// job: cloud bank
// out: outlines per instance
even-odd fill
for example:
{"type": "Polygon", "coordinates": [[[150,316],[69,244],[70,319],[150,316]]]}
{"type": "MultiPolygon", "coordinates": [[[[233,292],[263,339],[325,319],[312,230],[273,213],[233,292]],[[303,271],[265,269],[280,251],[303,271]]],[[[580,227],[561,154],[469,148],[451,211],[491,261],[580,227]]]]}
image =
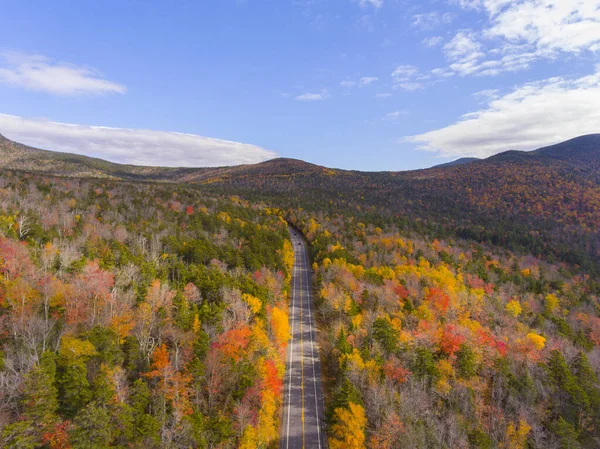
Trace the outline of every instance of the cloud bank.
{"type": "Polygon", "coordinates": [[[513,72],[529,68],[534,61],[543,59],[550,60],[569,55],[577,56],[586,53],[600,51],[600,0],[453,0],[462,7],[479,11],[488,17],[488,26],[478,31],[468,29],[458,31],[453,40],[444,47],[452,72],[462,76],[469,75],[492,76],[505,72],[513,72]]]}
{"type": "Polygon", "coordinates": [[[438,152],[445,157],[462,157],[466,156],[485,157],[507,150],[530,150],[582,135],[600,132],[600,65],[593,74],[575,79],[556,77],[523,85],[504,95],[490,95],[485,107],[481,110],[464,115],[461,121],[443,128],[403,139],[405,141],[421,144],[420,149],[438,152]]]}
{"type": "Polygon", "coordinates": [[[103,79],[94,69],[54,61],[44,56],[38,55],[32,55],[15,52],[0,53],[0,83],[10,86],[35,91],[39,91],[55,95],[63,96],[119,94],[124,94],[127,90],[125,86],[103,79]]]}
{"type": "Polygon", "coordinates": [[[254,145],[182,133],[137,129],[113,128],[60,123],[48,121],[28,119],[12,115],[0,114],[0,133],[12,140],[39,148],[79,154],[96,157],[119,163],[156,166],[183,167],[205,167],[256,163],[277,157],[276,153],[254,145]]]}

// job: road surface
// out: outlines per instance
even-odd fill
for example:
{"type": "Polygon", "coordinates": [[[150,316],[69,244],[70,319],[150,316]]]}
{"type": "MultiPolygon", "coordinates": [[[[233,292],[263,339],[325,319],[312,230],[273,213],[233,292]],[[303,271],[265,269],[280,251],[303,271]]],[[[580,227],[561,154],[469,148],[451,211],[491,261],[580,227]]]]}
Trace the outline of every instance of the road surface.
{"type": "Polygon", "coordinates": [[[283,416],[279,449],[326,449],[326,438],[323,418],[324,414],[323,398],[321,382],[321,371],[313,310],[311,275],[311,269],[307,254],[306,244],[302,236],[294,230],[290,229],[295,255],[295,261],[292,277],[292,294],[290,304],[290,313],[291,337],[287,352],[283,416]]]}

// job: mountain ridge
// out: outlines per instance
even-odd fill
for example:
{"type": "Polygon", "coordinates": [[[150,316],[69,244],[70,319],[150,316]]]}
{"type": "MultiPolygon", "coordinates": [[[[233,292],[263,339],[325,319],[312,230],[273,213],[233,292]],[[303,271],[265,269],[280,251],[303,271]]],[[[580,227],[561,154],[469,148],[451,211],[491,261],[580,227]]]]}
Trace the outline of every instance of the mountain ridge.
{"type": "Polygon", "coordinates": [[[349,207],[361,213],[366,211],[397,219],[415,221],[452,235],[501,245],[511,250],[529,251],[534,254],[548,254],[572,264],[579,264],[600,271],[600,187],[600,134],[591,134],[529,152],[509,151],[468,163],[417,170],[369,172],[329,168],[292,158],[277,158],[256,164],[222,167],[188,168],[150,167],[117,164],[84,156],[40,150],[6,140],[0,142],[0,169],[25,171],[46,176],[102,178],[117,181],[161,182],[192,185],[211,194],[240,196],[248,199],[263,201],[281,208],[298,207],[334,211],[340,207],[349,207]]]}
{"type": "Polygon", "coordinates": [[[164,181],[178,181],[179,176],[183,182],[203,181],[212,175],[229,174],[238,174],[246,170],[252,173],[266,171],[272,174],[299,173],[309,171],[324,171],[339,173],[353,173],[374,174],[390,173],[399,174],[427,170],[443,169],[487,161],[512,160],[520,158],[543,157],[556,159],[568,162],[597,162],[600,158],[600,134],[584,135],[562,142],[530,151],[511,150],[499,153],[484,159],[476,158],[462,158],[446,163],[419,170],[379,171],[368,172],[327,167],[293,158],[281,157],[253,164],[211,167],[175,167],[147,166],[112,162],[100,158],[70,153],[40,149],[13,141],[0,134],[0,168],[70,176],[86,176],[164,181]]]}

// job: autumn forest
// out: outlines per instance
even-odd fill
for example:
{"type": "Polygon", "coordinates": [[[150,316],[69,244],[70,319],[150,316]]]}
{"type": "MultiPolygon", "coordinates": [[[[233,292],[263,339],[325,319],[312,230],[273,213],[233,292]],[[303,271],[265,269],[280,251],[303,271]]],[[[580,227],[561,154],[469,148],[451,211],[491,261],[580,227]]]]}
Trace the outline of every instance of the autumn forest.
{"type": "Polygon", "coordinates": [[[327,436],[331,449],[461,448],[468,449],[552,449],[595,448],[600,446],[600,256],[597,238],[600,221],[599,145],[582,146],[580,153],[559,158],[549,150],[529,157],[511,154],[461,166],[403,173],[359,174],[283,160],[239,168],[200,172],[199,179],[131,178],[117,171],[71,176],[12,166],[0,174],[0,446],[7,449],[154,448],[278,448],[281,429],[295,249],[289,229],[301,231],[308,244],[324,393],[327,436]]]}

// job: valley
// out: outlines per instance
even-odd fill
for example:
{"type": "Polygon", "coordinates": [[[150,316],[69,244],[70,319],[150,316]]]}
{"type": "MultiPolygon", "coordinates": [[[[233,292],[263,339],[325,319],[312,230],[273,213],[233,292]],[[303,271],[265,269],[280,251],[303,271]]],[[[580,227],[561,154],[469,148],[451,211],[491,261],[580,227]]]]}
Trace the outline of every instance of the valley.
{"type": "Polygon", "coordinates": [[[600,215],[600,138],[595,134],[529,153],[509,152],[487,159],[409,172],[362,172],[331,169],[286,158],[247,166],[193,169],[121,166],[103,161],[33,149],[4,139],[0,143],[0,253],[1,437],[4,448],[80,448],[93,447],[302,448],[538,448],[595,447],[600,437],[600,325],[598,236],[600,215]]]}

